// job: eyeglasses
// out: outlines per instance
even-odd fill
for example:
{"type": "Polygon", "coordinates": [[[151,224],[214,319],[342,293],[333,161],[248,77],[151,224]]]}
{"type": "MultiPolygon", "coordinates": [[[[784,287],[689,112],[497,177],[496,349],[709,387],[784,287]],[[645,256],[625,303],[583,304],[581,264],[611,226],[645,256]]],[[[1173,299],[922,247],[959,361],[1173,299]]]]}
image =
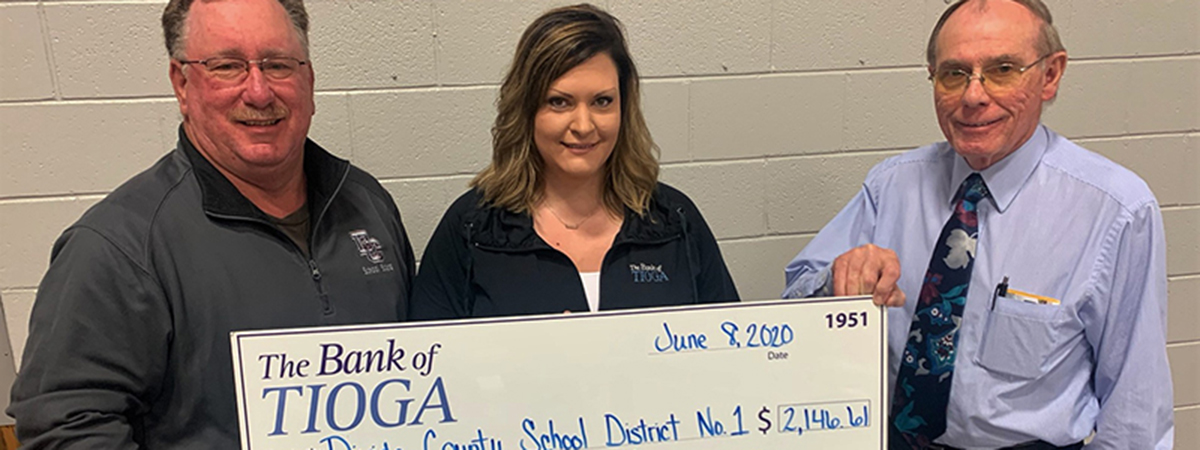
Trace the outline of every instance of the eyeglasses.
{"type": "Polygon", "coordinates": [[[220,57],[201,60],[178,60],[182,64],[197,64],[203,66],[208,74],[219,80],[234,82],[241,82],[248,76],[251,64],[257,65],[262,73],[267,77],[274,80],[283,80],[289,78],[302,66],[309,62],[290,57],[268,57],[257,60],[249,60],[233,57],[220,57]]]}
{"type": "Polygon", "coordinates": [[[953,67],[940,69],[928,77],[934,84],[936,91],[941,94],[960,94],[964,92],[972,79],[978,78],[980,83],[990,94],[999,95],[1007,93],[1014,89],[1026,71],[1044,60],[1054,53],[1050,53],[1042,56],[1033,62],[1023,67],[1017,67],[1014,63],[1003,62],[990,65],[983,68],[981,73],[977,75],[961,68],[953,67]]]}

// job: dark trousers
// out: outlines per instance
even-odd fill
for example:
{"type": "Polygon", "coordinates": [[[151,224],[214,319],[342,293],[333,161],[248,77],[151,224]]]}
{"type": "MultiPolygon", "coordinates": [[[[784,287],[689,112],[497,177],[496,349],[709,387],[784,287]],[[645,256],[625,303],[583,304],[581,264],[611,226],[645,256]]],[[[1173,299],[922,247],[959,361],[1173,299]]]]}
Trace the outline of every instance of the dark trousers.
{"type": "MultiPolygon", "coordinates": [[[[930,443],[922,446],[918,443],[910,444],[898,430],[895,426],[894,420],[888,420],[889,446],[889,450],[963,450],[955,447],[947,446],[934,443],[930,443]]],[[[1083,446],[1083,441],[1076,443],[1061,447],[1039,440],[1002,448],[997,450],[1081,450],[1083,446]]]]}

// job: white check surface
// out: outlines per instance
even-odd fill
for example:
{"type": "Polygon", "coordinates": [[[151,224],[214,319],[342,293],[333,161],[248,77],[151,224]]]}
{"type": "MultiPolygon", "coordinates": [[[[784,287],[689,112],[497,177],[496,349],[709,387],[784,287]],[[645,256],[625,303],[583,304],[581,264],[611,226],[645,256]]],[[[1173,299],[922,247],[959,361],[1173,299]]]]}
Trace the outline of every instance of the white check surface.
{"type": "Polygon", "coordinates": [[[466,450],[607,448],[651,445],[663,449],[759,449],[884,448],[886,408],[885,314],[866,297],[744,303],[618,312],[331,328],[238,332],[231,335],[243,449],[381,450],[448,449],[466,450]]]}

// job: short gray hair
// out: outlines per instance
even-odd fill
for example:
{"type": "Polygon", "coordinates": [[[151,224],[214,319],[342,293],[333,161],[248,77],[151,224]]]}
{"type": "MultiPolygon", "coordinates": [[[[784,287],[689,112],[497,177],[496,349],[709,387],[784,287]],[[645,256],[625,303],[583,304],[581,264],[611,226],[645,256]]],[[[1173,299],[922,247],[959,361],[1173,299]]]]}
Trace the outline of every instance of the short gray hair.
{"type": "MultiPolygon", "coordinates": [[[[1047,6],[1040,0],[1011,0],[1025,7],[1042,21],[1038,41],[1035,46],[1039,56],[1045,55],[1065,50],[1057,30],[1054,26],[1051,14],[1047,6]]],[[[972,0],[960,0],[946,9],[935,26],[928,41],[926,54],[927,62],[930,67],[935,66],[937,49],[936,40],[945,23],[954,12],[972,0]]],[[[979,0],[985,4],[987,0],[979,0]]]]}
{"type": "MultiPolygon", "coordinates": [[[[197,0],[170,0],[163,12],[162,23],[166,47],[169,57],[180,60],[185,58],[184,49],[186,30],[186,20],[191,5],[197,0]]],[[[278,0],[287,13],[300,40],[306,54],[308,53],[308,40],[309,18],[302,0],[278,0]]]]}

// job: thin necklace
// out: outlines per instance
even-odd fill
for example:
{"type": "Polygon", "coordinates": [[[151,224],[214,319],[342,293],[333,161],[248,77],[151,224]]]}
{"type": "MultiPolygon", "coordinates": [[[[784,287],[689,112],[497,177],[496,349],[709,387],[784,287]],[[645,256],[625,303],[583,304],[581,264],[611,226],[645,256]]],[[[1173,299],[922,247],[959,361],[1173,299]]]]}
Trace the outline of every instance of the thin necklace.
{"type": "Polygon", "coordinates": [[[578,230],[581,226],[598,212],[602,207],[597,208],[574,224],[571,224],[564,220],[555,210],[550,204],[546,204],[547,208],[558,221],[566,228],[570,230],[578,230]]]}

